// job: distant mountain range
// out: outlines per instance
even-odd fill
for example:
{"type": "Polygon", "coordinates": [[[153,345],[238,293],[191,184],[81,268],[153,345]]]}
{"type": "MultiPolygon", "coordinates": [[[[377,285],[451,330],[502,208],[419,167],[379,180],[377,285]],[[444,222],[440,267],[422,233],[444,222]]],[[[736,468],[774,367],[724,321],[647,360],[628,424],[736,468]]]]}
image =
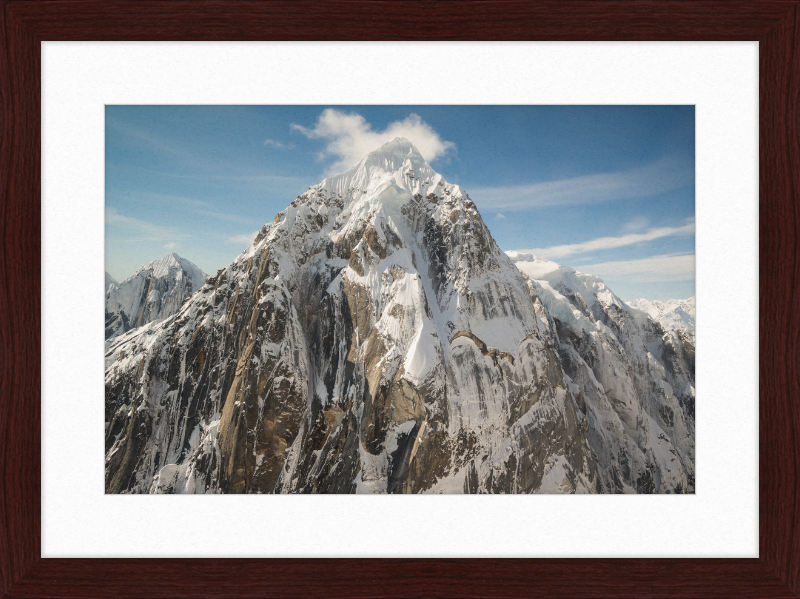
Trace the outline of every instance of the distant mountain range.
{"type": "Polygon", "coordinates": [[[644,311],[668,330],[681,330],[689,332],[693,339],[695,328],[695,296],[684,300],[674,299],[665,302],[643,299],[638,299],[627,303],[632,307],[644,311]]]}
{"type": "Polygon", "coordinates": [[[119,283],[107,271],[105,274],[106,282],[105,338],[108,339],[149,323],[160,321],[176,313],[185,299],[204,285],[206,275],[196,265],[173,252],[162,258],[144,265],[130,277],[119,283]]]}

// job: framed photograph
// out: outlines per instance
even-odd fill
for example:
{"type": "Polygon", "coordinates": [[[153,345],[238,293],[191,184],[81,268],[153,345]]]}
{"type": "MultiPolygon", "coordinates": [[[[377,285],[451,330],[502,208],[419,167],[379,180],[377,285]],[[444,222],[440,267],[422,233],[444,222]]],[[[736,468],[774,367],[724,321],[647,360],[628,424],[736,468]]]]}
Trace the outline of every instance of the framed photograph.
{"type": "Polygon", "coordinates": [[[794,312],[784,306],[795,294],[797,149],[797,3],[555,3],[382,4],[4,3],[3,271],[2,483],[1,596],[525,595],[530,596],[798,596],[798,419],[794,312]],[[408,40],[381,41],[389,25],[407,24],[408,40]]]}
{"type": "Polygon", "coordinates": [[[107,105],[105,109],[105,490],[107,494],[693,494],[695,489],[695,106],[645,106],[221,106],[107,105]]]}

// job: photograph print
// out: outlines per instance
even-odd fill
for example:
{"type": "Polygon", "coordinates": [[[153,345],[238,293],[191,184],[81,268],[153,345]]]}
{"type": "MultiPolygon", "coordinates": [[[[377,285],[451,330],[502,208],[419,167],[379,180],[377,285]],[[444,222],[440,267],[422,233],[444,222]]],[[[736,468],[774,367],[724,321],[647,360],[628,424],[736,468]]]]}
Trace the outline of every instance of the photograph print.
{"type": "Polygon", "coordinates": [[[695,111],[693,106],[200,106],[110,105],[106,106],[105,305],[105,490],[106,494],[241,493],[607,493],[695,493],[695,111]]]}

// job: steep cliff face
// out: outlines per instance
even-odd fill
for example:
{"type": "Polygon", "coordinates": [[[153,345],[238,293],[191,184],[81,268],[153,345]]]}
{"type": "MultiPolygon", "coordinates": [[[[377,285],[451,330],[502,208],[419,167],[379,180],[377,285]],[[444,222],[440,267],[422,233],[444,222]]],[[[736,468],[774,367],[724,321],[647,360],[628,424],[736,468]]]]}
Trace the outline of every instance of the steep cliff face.
{"type": "Polygon", "coordinates": [[[174,253],[170,254],[161,259],[144,265],[132,276],[118,284],[107,272],[106,279],[105,339],[108,339],[148,323],[162,320],[176,313],[185,299],[202,286],[205,280],[205,275],[196,265],[174,253]]]}
{"type": "Polygon", "coordinates": [[[599,467],[604,488],[610,492],[694,492],[694,333],[666,329],[647,315],[625,304],[598,278],[528,254],[508,252],[542,300],[552,320],[564,371],[588,425],[587,437],[599,467]]]}
{"type": "MultiPolygon", "coordinates": [[[[528,278],[500,251],[468,195],[433,171],[409,142],[399,138],[376,150],[351,169],[309,188],[263,228],[249,248],[213,277],[172,316],[109,340],[106,355],[106,492],[167,493],[351,493],[573,492],[654,491],[659,488],[623,483],[647,472],[630,456],[617,487],[610,465],[600,464],[590,434],[600,417],[586,408],[585,391],[571,374],[557,321],[549,315],[542,288],[528,278]]],[[[614,439],[637,422],[629,418],[605,436],[614,439]]],[[[574,352],[592,352],[576,342],[574,352]]]]}

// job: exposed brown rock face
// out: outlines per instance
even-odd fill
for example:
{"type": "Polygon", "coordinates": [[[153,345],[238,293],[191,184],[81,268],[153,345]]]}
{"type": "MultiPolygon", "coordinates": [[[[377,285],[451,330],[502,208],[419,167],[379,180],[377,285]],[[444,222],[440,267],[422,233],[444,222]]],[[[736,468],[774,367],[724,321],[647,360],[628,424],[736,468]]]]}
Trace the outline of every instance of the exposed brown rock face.
{"type": "Polygon", "coordinates": [[[589,441],[584,393],[566,375],[555,321],[549,317],[532,284],[498,248],[465,192],[436,175],[408,142],[394,140],[350,170],[310,188],[261,230],[253,245],[191,297],[174,317],[142,327],[107,343],[106,384],[106,492],[111,493],[327,493],[608,492],[589,441]]]}

